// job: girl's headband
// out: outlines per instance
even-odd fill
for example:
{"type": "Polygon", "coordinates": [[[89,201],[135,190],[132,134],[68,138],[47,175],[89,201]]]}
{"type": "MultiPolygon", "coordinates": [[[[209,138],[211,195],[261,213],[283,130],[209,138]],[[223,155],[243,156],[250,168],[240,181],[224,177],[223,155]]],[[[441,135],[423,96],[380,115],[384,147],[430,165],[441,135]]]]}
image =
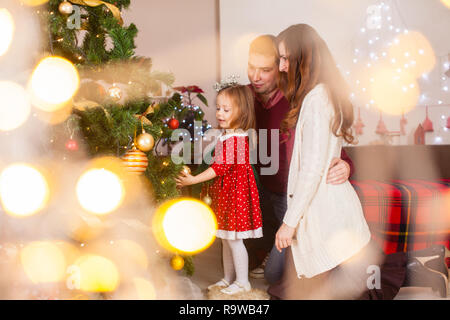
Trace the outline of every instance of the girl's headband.
{"type": "Polygon", "coordinates": [[[226,80],[223,80],[219,83],[216,82],[213,87],[213,88],[218,92],[226,88],[238,85],[239,84],[237,80],[239,77],[238,75],[231,75],[226,78],[226,80]]]}

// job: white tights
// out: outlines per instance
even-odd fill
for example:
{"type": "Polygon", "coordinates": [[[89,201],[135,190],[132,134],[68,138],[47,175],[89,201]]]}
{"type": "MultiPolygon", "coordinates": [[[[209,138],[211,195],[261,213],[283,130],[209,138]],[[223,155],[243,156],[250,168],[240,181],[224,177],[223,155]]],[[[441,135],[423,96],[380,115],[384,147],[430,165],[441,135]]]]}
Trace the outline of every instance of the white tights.
{"type": "Polygon", "coordinates": [[[234,240],[230,240],[222,239],[223,249],[223,257],[224,275],[224,279],[230,283],[231,283],[235,280],[243,285],[247,284],[249,282],[248,277],[248,254],[246,248],[242,239],[234,240]]]}

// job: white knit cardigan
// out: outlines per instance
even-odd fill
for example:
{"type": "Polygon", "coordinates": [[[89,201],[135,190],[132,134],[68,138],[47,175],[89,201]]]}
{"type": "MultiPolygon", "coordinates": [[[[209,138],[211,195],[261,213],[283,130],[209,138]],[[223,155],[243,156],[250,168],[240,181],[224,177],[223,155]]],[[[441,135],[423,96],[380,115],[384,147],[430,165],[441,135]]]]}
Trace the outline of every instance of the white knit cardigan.
{"type": "Polygon", "coordinates": [[[296,127],[294,147],[289,172],[287,199],[288,205],[283,222],[289,226],[296,228],[295,234],[292,245],[293,258],[298,277],[305,277],[310,278],[333,268],[356,254],[369,242],[371,235],[363,213],[360,201],[354,189],[349,181],[338,185],[326,184],[327,171],[334,157],[340,157],[342,145],[342,139],[335,136],[331,130],[331,125],[334,114],[334,109],[324,84],[319,84],[307,94],[303,102],[296,127]]]}

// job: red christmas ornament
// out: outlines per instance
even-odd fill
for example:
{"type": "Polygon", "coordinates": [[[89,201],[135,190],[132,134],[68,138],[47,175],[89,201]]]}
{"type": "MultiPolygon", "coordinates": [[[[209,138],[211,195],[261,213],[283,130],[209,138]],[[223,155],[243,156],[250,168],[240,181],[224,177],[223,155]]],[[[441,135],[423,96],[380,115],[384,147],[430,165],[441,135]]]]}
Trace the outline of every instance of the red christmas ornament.
{"type": "Polygon", "coordinates": [[[172,118],[168,121],[168,125],[170,129],[174,130],[178,128],[179,126],[179,121],[177,119],[173,118],[172,118]]]}
{"type": "Polygon", "coordinates": [[[428,105],[426,108],[426,118],[422,124],[423,128],[425,132],[432,132],[434,131],[433,127],[433,123],[431,121],[428,117],[428,105]]]}
{"type": "Polygon", "coordinates": [[[66,149],[70,150],[71,151],[77,151],[79,147],[78,148],[78,144],[77,141],[73,139],[69,139],[66,143],[65,145],[66,149]]]}
{"type": "Polygon", "coordinates": [[[450,129],[450,115],[447,119],[447,121],[446,128],[449,129],[450,129]]]}

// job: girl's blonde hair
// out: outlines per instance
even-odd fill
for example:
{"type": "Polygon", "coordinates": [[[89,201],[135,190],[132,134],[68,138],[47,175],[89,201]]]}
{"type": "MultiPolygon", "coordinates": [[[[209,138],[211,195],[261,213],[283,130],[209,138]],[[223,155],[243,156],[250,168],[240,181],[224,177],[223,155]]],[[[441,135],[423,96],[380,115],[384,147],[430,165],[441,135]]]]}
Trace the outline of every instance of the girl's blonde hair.
{"type": "Polygon", "coordinates": [[[231,99],[234,105],[238,109],[238,113],[234,115],[234,119],[232,120],[231,127],[241,129],[245,131],[250,129],[254,129],[256,125],[256,120],[254,104],[254,97],[252,91],[248,86],[244,85],[232,85],[222,89],[218,92],[218,96],[224,94],[231,99]]]}

